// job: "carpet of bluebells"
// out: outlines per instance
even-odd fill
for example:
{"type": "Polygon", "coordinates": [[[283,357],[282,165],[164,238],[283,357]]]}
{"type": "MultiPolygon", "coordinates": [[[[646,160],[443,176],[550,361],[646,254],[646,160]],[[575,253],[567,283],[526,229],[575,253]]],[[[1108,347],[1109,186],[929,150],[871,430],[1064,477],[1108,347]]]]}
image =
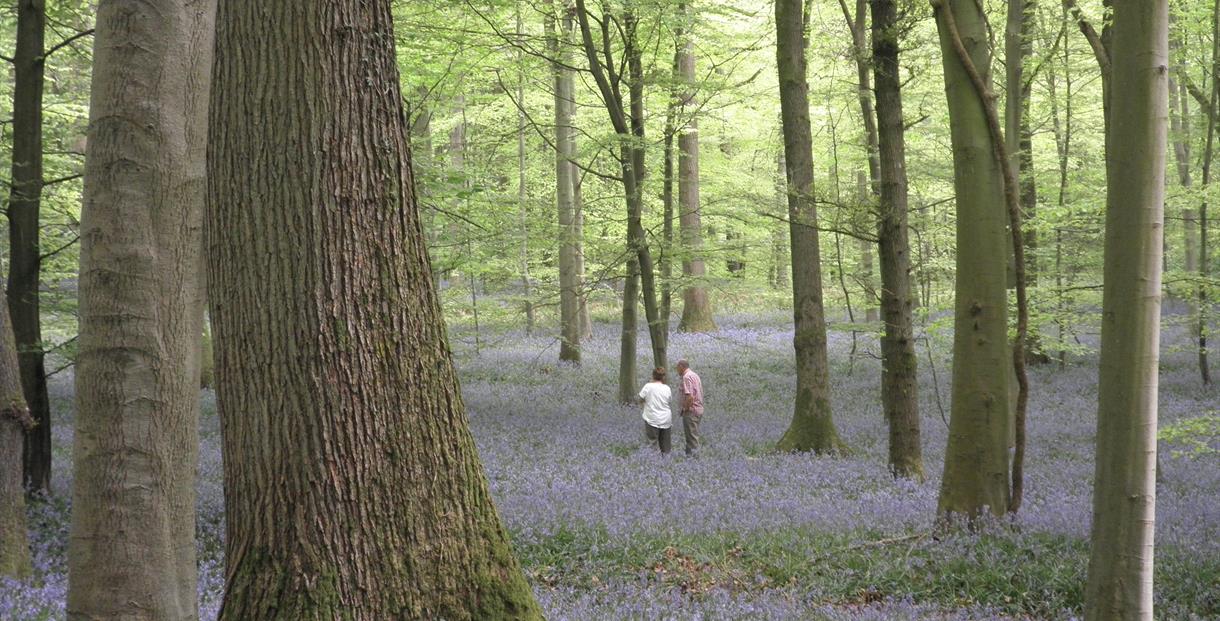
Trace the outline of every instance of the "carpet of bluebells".
{"type": "MultiPolygon", "coordinates": [[[[1017,517],[985,525],[973,533],[940,533],[932,529],[945,444],[949,373],[947,336],[932,339],[937,383],[921,347],[920,392],[926,482],[894,481],[885,470],[886,430],[880,409],[876,339],[860,335],[854,357],[849,333],[831,333],[833,405],[840,432],[853,450],[847,458],[775,453],[770,449],[789,423],[793,389],[791,331],[781,314],[719,318],[722,330],[710,335],[674,334],[669,356],[688,358],[700,373],[707,393],[703,451],[694,459],[682,456],[680,433],[675,434],[673,456],[663,457],[644,443],[639,411],[614,404],[618,340],[614,326],[599,326],[594,340],[586,344],[583,367],[557,365],[553,335],[483,334],[478,355],[467,332],[455,330],[452,338],[470,421],[494,496],[537,595],[549,619],[1068,619],[1079,615],[1088,553],[1097,375],[1095,356],[1081,355],[1062,370],[1052,364],[1032,367],[1026,503],[1017,517]]],[[[1215,454],[1184,454],[1162,441],[1157,523],[1157,616],[1166,619],[1220,618],[1220,458],[1215,454]]],[[[30,507],[37,573],[28,583],[0,583],[0,620],[63,619],[66,545],[70,506],[71,380],[60,377],[53,384],[57,410],[55,498],[30,507]]],[[[201,617],[214,619],[222,593],[223,507],[218,425],[212,395],[205,392],[198,508],[201,617]]],[[[1220,408],[1220,391],[1201,387],[1182,333],[1167,332],[1162,360],[1160,414],[1163,426],[1220,408]]]]}

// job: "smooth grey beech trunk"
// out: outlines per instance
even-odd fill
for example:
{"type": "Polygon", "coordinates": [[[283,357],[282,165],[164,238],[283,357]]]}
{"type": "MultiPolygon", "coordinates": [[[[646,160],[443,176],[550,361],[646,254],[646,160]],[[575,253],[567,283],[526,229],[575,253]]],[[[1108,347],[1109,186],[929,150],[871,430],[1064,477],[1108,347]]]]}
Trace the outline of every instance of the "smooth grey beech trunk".
{"type": "Polygon", "coordinates": [[[1153,573],[1156,482],[1158,376],[1164,182],[1167,140],[1168,0],[1115,0],[1114,5],[1110,155],[1107,161],[1107,200],[1098,404],[1097,444],[1090,559],[1085,597],[1085,618],[1091,621],[1151,620],[1153,616],[1153,573]]]}
{"type": "Polygon", "coordinates": [[[937,0],[937,16],[950,120],[957,212],[954,342],[950,428],[937,513],[946,519],[960,514],[972,519],[987,509],[996,516],[1006,513],[1009,503],[1008,445],[1012,368],[1007,336],[1006,268],[1010,244],[1002,174],[987,123],[983,103],[957,53],[944,14],[951,10],[961,42],[984,83],[991,85],[991,61],[985,20],[975,0],[937,0]]]}
{"type": "Polygon", "coordinates": [[[335,0],[327,2],[220,0],[208,160],[210,205],[205,227],[225,472],[227,582],[221,620],[539,619],[541,615],[495,509],[468,425],[427,255],[407,145],[390,0],[335,0]]]}
{"type": "Polygon", "coordinates": [[[203,301],[201,238],[205,185],[206,123],[214,29],[214,1],[118,0],[98,5],[81,226],[79,351],[76,363],[76,412],[73,501],[69,555],[68,615],[70,619],[114,618],[183,621],[198,619],[195,547],[195,479],[198,445],[199,370],[203,301]]]}

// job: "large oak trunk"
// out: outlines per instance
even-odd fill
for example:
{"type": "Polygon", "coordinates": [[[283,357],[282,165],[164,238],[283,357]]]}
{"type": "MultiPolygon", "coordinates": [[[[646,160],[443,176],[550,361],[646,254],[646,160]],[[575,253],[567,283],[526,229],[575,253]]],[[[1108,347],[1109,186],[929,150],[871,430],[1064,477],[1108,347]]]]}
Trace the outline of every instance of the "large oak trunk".
{"type": "Polygon", "coordinates": [[[69,559],[68,617],[191,620],[198,618],[195,549],[195,491],[203,295],[201,250],[208,95],[215,3],[179,0],[129,1],[102,3],[97,18],[81,228],[79,353],[77,357],[73,505],[69,559]]]}
{"type": "Polygon", "coordinates": [[[27,525],[25,495],[22,488],[22,456],[24,435],[33,421],[23,398],[18,361],[6,299],[0,294],[0,578],[23,578],[32,570],[27,525]]]}
{"type": "Polygon", "coordinates": [[[406,143],[389,0],[337,0],[323,4],[221,0],[209,158],[211,210],[206,225],[225,461],[227,584],[221,619],[523,619],[541,616],[494,508],[467,421],[429,268],[406,143]]]}

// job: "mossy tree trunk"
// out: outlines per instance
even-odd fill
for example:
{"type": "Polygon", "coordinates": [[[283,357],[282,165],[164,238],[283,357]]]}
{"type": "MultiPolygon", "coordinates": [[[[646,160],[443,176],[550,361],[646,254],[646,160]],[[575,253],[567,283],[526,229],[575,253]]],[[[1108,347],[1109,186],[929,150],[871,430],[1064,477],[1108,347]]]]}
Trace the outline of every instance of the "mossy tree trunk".
{"type": "Polygon", "coordinates": [[[963,47],[985,84],[991,84],[989,43],[984,19],[975,0],[935,0],[950,120],[957,212],[956,292],[950,430],[937,512],[946,519],[958,514],[972,519],[987,509],[998,516],[1006,512],[1009,504],[1008,444],[1010,409],[1011,354],[1008,346],[1006,276],[1009,242],[1003,177],[981,99],[956,51],[953,35],[946,23],[946,12],[951,12],[963,47]]]}
{"type": "Polygon", "coordinates": [[[1158,375],[1164,183],[1167,140],[1168,0],[1115,0],[1114,7],[1110,154],[1107,163],[1107,198],[1097,438],[1090,559],[1085,597],[1085,617],[1089,620],[1151,620],[1153,616],[1153,575],[1158,375]]]}
{"type": "Polygon", "coordinates": [[[468,425],[430,272],[407,146],[389,0],[337,0],[326,3],[220,1],[209,157],[211,208],[205,226],[225,461],[227,585],[220,619],[538,619],[541,615],[495,510],[468,425]]]}
{"type": "Polygon", "coordinates": [[[201,237],[205,190],[206,125],[216,2],[176,0],[102,2],[97,15],[81,226],[79,351],[76,362],[76,421],[73,451],[74,476],[67,605],[69,618],[123,618],[189,620],[198,619],[195,525],[195,501],[203,299],[201,237]]]}
{"type": "Polygon", "coordinates": [[[792,422],[776,447],[782,451],[838,452],[844,448],[833,421],[830,399],[826,327],[824,313],[816,205],[814,199],[812,148],[806,69],[806,30],[808,19],[801,0],[777,0],[775,4],[777,32],[777,66],[779,79],[786,173],[789,225],[791,244],[794,317],[794,342],[797,388],[792,422]]]}
{"type": "Polygon", "coordinates": [[[24,437],[33,422],[23,396],[18,359],[7,302],[0,291],[0,578],[24,578],[32,571],[27,525],[26,507],[22,478],[22,458],[24,437]]]}
{"type": "Polygon", "coordinates": [[[884,330],[881,340],[882,370],[882,403],[889,429],[889,468],[894,476],[923,480],[924,475],[918,402],[917,363],[912,315],[914,302],[910,280],[911,266],[908,223],[908,188],[905,159],[905,129],[902,109],[898,10],[895,0],[871,0],[873,65],[878,126],[880,201],[877,228],[881,278],[881,307],[884,330]]]}

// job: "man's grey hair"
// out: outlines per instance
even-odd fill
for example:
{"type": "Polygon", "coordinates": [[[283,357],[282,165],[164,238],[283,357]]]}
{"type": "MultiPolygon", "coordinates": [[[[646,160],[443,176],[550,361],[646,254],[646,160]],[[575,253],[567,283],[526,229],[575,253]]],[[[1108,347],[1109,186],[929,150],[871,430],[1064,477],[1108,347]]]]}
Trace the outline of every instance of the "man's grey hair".
{"type": "Polygon", "coordinates": [[[688,361],[684,358],[677,360],[676,365],[678,367],[683,367],[690,368],[690,365],[688,361]]]}

